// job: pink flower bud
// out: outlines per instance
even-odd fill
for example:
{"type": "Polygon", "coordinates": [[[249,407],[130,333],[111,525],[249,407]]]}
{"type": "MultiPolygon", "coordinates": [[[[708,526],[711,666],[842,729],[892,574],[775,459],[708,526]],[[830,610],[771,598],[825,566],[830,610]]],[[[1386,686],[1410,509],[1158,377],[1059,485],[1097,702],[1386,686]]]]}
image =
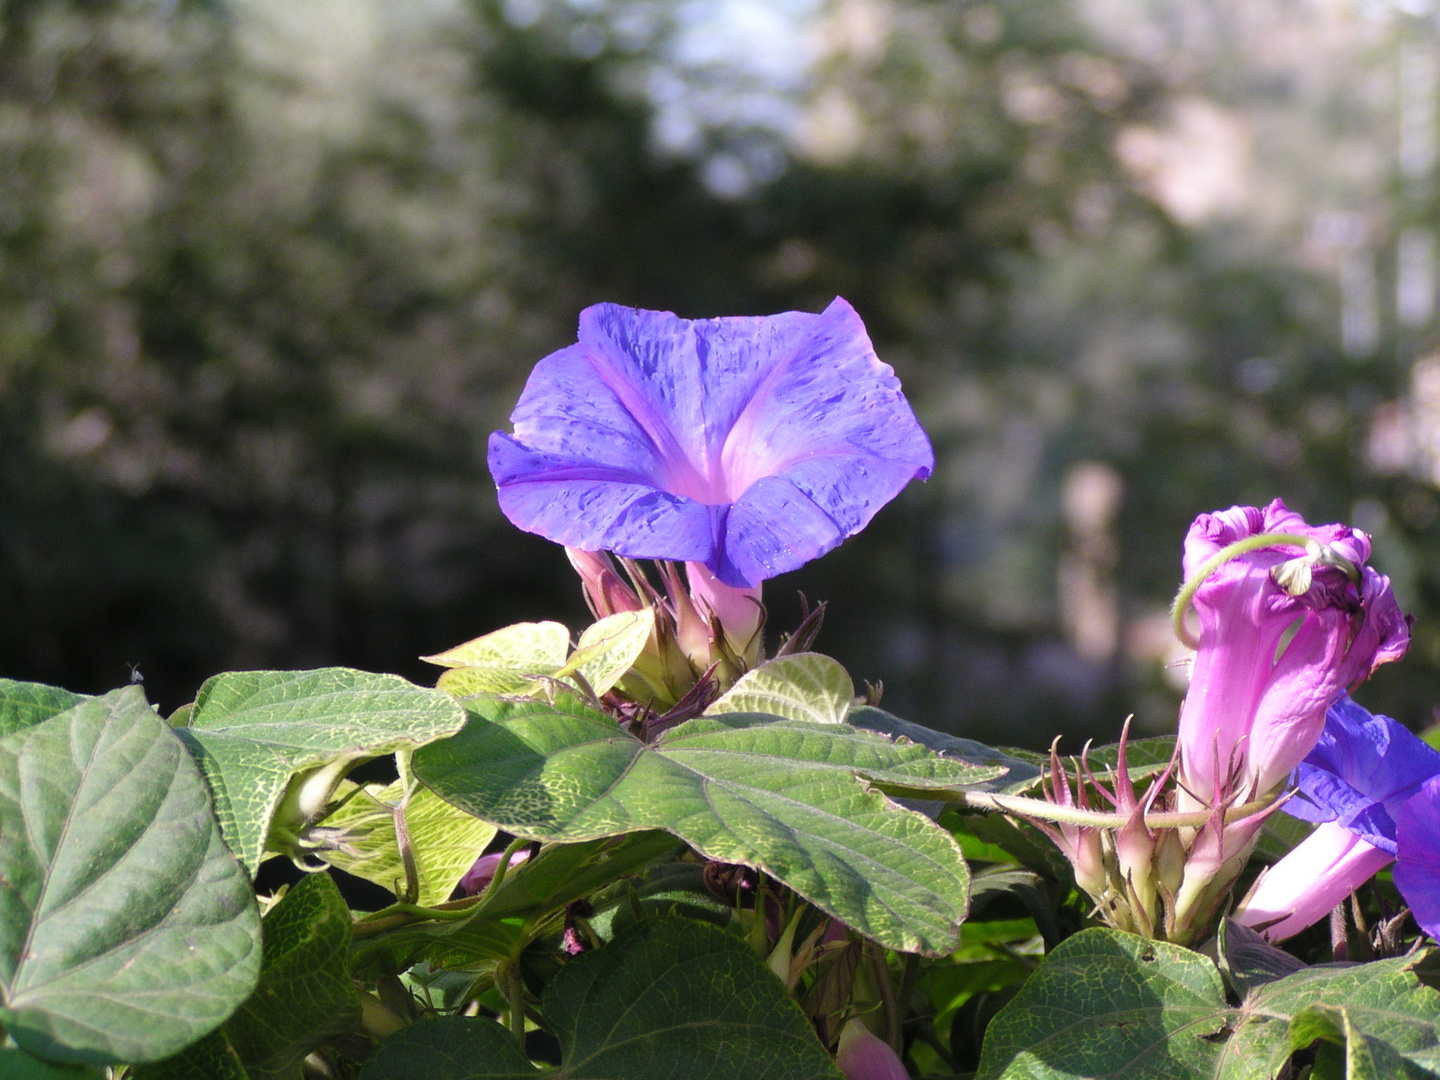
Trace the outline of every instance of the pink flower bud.
{"type": "MultiPolygon", "coordinates": [[[[459,881],[459,889],[467,895],[478,895],[486,889],[494,878],[504,856],[503,851],[481,856],[459,881]]],[[[526,861],[530,856],[529,849],[522,849],[511,856],[507,869],[512,869],[526,861]]]]}
{"type": "Polygon", "coordinates": [[[848,1080],[909,1080],[909,1073],[894,1051],[887,1043],[871,1033],[860,1019],[852,1019],[845,1026],[839,1040],[836,1065],[848,1080]]]}

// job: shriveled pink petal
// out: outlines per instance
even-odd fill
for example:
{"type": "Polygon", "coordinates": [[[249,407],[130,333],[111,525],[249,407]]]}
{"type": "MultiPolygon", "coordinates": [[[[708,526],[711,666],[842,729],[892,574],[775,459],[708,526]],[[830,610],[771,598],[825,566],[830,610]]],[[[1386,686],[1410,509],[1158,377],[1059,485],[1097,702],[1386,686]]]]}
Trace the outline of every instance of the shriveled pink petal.
{"type": "Polygon", "coordinates": [[[1240,924],[1257,928],[1271,941],[1280,941],[1294,935],[1324,917],[1357,888],[1392,861],[1393,856],[1363,840],[1335,822],[1325,823],[1262,875],[1233,916],[1240,924]]]}
{"type": "Polygon", "coordinates": [[[1323,729],[1327,706],[1381,663],[1398,658],[1408,646],[1408,627],[1385,578],[1363,564],[1371,548],[1365,534],[1340,525],[1311,527],[1277,499],[1264,509],[1241,507],[1199,517],[1186,537],[1184,563],[1188,578],[1211,556],[1238,540],[1264,533],[1284,533],[1313,539],[1358,568],[1358,585],[1338,566],[1315,564],[1310,589],[1294,597],[1272,579],[1272,569],[1304,553],[1292,544],[1249,551],[1221,565],[1198,588],[1192,602],[1201,627],[1190,687],[1182,709],[1180,729],[1182,802],[1187,808],[1209,804],[1233,794],[1244,797],[1273,791],[1307,754],[1323,729]],[[1285,634],[1294,634],[1282,650],[1285,634]]]}
{"type": "Polygon", "coordinates": [[[891,1047],[872,1033],[860,1019],[852,1019],[847,1023],[840,1036],[836,1061],[836,1065],[848,1080],[909,1080],[909,1073],[891,1047]]]}

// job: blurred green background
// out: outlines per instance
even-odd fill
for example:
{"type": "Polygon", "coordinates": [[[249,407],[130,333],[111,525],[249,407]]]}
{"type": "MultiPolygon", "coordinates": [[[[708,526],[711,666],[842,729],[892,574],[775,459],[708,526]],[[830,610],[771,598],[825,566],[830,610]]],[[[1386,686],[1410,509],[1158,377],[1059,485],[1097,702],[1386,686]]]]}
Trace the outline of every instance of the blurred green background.
{"type": "Polygon", "coordinates": [[[767,588],[775,628],[796,623],[799,591],[832,604],[820,647],[886,688],[886,706],[912,719],[991,741],[1045,745],[1053,733],[1108,736],[1131,711],[1147,733],[1171,727],[1185,674],[1165,620],[1185,528],[1197,512],[1282,496],[1312,521],[1346,520],[1375,534],[1376,562],[1417,620],[1411,657],[1376,676],[1362,700],[1418,727],[1440,702],[1440,358],[1436,349],[1440,26],[1424,0],[305,0],[5,0],[0,23],[0,674],[97,692],[142,673],[151,698],[174,708],[222,668],[346,664],[430,679],[417,658],[518,619],[583,620],[579,591],[559,549],[513,530],[499,514],[483,456],[535,360],[572,340],[579,308],[603,300],[704,316],[820,309],[837,293],[855,304],[935,441],[939,467],[841,550],[767,588]]]}

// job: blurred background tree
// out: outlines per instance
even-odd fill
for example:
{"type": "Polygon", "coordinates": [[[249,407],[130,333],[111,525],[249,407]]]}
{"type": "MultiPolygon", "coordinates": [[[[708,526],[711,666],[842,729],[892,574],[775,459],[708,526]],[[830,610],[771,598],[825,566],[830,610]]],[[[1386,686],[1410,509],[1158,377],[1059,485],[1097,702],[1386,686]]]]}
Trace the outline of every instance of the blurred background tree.
{"type": "Polygon", "coordinates": [[[1312,520],[1349,520],[1375,534],[1377,562],[1417,618],[1412,656],[1366,689],[1366,703],[1423,726],[1440,700],[1440,357],[1435,351],[1439,27],[1425,0],[438,0],[425,6],[388,0],[13,0],[0,6],[0,606],[0,673],[94,691],[124,682],[137,665],[153,698],[172,708],[221,668],[341,663],[429,678],[416,658],[520,618],[583,619],[577,588],[558,548],[517,532],[498,514],[483,455],[535,360],[572,339],[578,309],[601,299],[704,316],[821,308],[838,293],[856,305],[933,436],[939,467],[841,550],[769,587],[773,627],[794,625],[800,592],[832,602],[822,644],[861,677],[886,681],[886,706],[915,720],[995,741],[1045,744],[1052,733],[1111,735],[1130,711],[1152,732],[1171,726],[1185,674],[1165,619],[1185,528],[1197,512],[1281,495],[1312,520]]]}

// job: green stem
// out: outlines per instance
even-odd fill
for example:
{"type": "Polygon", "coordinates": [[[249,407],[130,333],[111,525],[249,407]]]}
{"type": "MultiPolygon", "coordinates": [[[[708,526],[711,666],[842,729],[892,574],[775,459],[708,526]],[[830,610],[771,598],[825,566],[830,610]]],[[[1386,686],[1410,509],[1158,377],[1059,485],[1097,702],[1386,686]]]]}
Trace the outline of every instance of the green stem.
{"type": "Polygon", "coordinates": [[[895,989],[886,959],[885,950],[875,942],[866,940],[864,952],[879,997],[885,1029],[885,1040],[897,1054],[901,1052],[901,1011],[896,999],[895,989]]]}
{"type": "Polygon", "coordinates": [[[523,978],[517,961],[509,967],[506,980],[506,995],[509,1005],[509,1025],[512,1034],[523,1051],[525,1043],[525,1014],[523,978]]]}
{"type": "MultiPolygon", "coordinates": [[[[1133,820],[1131,815],[1068,807],[1033,798],[984,792],[946,793],[949,798],[958,793],[962,804],[979,809],[996,810],[1017,816],[1065,824],[1103,828],[1121,828],[1133,820]]],[[[1213,809],[1189,812],[1169,812],[1148,814],[1142,819],[1148,828],[1172,828],[1201,827],[1214,818],[1213,809]]],[[[1226,809],[1223,821],[1228,824],[1265,809],[1274,803],[1273,798],[1267,797],[1226,809]]]]}
{"type": "Polygon", "coordinates": [[[482,904],[488,902],[498,890],[506,875],[512,857],[531,841],[517,836],[506,848],[493,877],[481,897],[482,904]]]}
{"type": "Polygon", "coordinates": [[[1316,542],[1312,538],[1298,534],[1278,533],[1262,533],[1243,538],[1224,547],[1203,562],[1194,575],[1182,586],[1172,606],[1172,622],[1176,635],[1184,644],[1193,649],[1198,647],[1198,640],[1191,636],[1184,620],[1196,592],[1206,579],[1225,563],[1243,554],[1260,549],[1285,545],[1297,546],[1307,550],[1316,542]]]}

